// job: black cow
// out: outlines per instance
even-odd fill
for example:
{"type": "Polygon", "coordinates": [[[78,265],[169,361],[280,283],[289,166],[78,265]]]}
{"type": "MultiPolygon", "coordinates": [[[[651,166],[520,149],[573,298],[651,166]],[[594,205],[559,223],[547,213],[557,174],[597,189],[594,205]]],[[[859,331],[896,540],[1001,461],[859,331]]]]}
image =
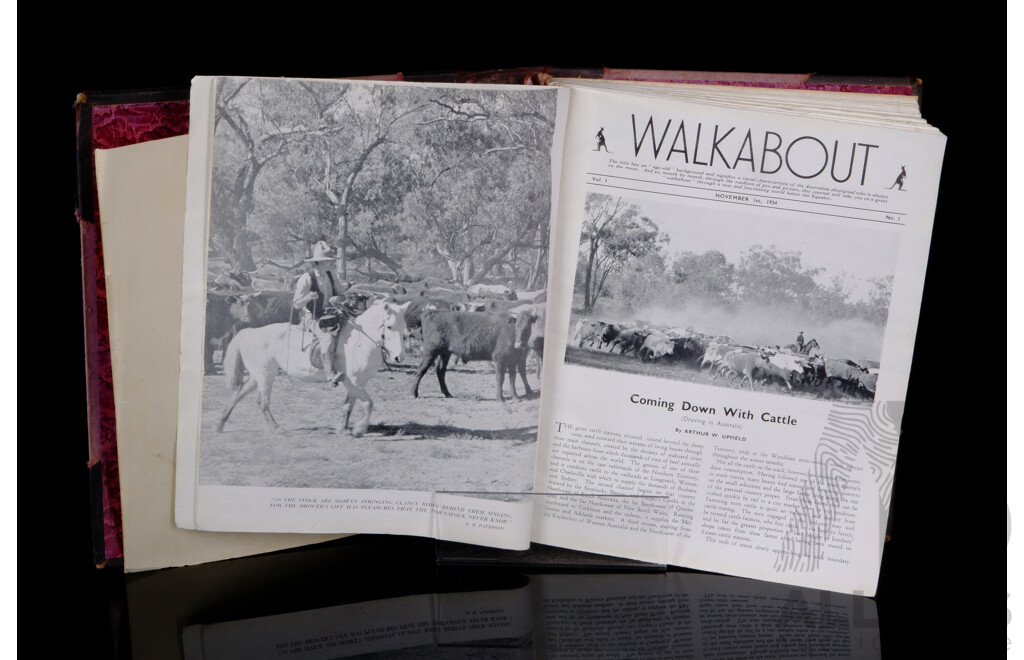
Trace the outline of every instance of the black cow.
{"type": "Polygon", "coordinates": [[[818,387],[827,382],[827,375],[825,367],[826,358],[821,357],[810,357],[805,364],[802,379],[803,384],[815,387],[818,387]]]}
{"type": "Polygon", "coordinates": [[[537,377],[540,378],[542,373],[542,368],[544,347],[546,315],[546,305],[542,304],[535,304],[532,310],[528,310],[520,313],[521,314],[528,313],[533,315],[533,324],[529,341],[529,347],[537,357],[537,377]]]}
{"type": "Polygon", "coordinates": [[[251,325],[250,307],[245,296],[241,296],[216,292],[208,292],[206,309],[204,351],[204,363],[205,373],[212,373],[214,368],[213,357],[215,346],[225,346],[239,329],[251,325]]]}
{"type": "Polygon", "coordinates": [[[489,299],[484,299],[480,301],[485,303],[485,311],[492,312],[507,312],[517,307],[521,307],[524,303],[514,299],[503,300],[489,299]]]}
{"type": "Polygon", "coordinates": [[[608,323],[605,327],[602,333],[597,347],[599,350],[606,346],[610,346],[615,339],[620,335],[623,329],[620,325],[613,323],[608,323]]]}
{"type": "Polygon", "coordinates": [[[544,346],[544,334],[532,336],[530,340],[530,347],[534,352],[537,357],[537,377],[540,378],[542,373],[544,346]]]}
{"type": "Polygon", "coordinates": [[[452,397],[446,385],[445,376],[449,359],[454,354],[464,362],[479,360],[493,361],[496,369],[497,399],[504,401],[502,387],[505,375],[508,374],[513,395],[518,397],[515,387],[515,371],[521,375],[527,398],[533,394],[526,378],[525,362],[531,330],[536,316],[532,314],[521,314],[517,317],[507,314],[483,312],[464,312],[445,310],[428,310],[422,314],[423,346],[423,358],[416,375],[412,390],[413,397],[418,397],[418,387],[423,376],[430,367],[436,364],[435,368],[440,388],[445,397],[452,397]]]}
{"type": "Polygon", "coordinates": [[[707,350],[711,340],[709,336],[698,333],[686,337],[687,341],[687,346],[691,348],[696,354],[694,357],[693,363],[699,365],[701,360],[707,350]]]}
{"type": "Polygon", "coordinates": [[[612,352],[616,346],[620,346],[620,354],[624,354],[629,350],[637,354],[647,338],[652,332],[640,329],[632,329],[630,330],[625,330],[618,335],[613,341],[609,352],[612,352]]]}
{"type": "Polygon", "coordinates": [[[225,271],[213,279],[212,288],[219,291],[231,291],[235,292],[240,291],[252,290],[252,278],[248,273],[240,272],[225,271]]]}
{"type": "Polygon", "coordinates": [[[299,323],[301,316],[299,310],[293,310],[293,295],[290,291],[272,290],[265,290],[243,297],[247,301],[252,328],[277,323],[283,323],[290,322],[294,324],[299,323]]]}
{"type": "Polygon", "coordinates": [[[457,311],[478,312],[497,312],[501,313],[508,312],[516,307],[520,307],[524,304],[515,300],[505,300],[484,298],[468,302],[460,303],[454,303],[450,308],[457,311]]]}
{"type": "Polygon", "coordinates": [[[513,332],[502,331],[498,336],[494,352],[494,361],[497,377],[496,388],[498,400],[504,401],[503,392],[504,375],[507,373],[513,397],[519,398],[515,385],[516,371],[520,374],[525,390],[525,397],[530,398],[533,394],[526,377],[526,358],[531,347],[533,327],[538,318],[537,314],[530,312],[524,312],[517,315],[514,322],[509,324],[506,320],[506,328],[511,325],[513,332]]]}
{"type": "Polygon", "coordinates": [[[413,330],[421,327],[422,316],[424,312],[433,309],[441,309],[446,310],[451,308],[451,304],[445,300],[434,298],[428,298],[407,296],[400,300],[396,300],[396,302],[403,302],[410,301],[413,303],[406,309],[405,316],[406,325],[409,330],[413,330]]]}
{"type": "Polygon", "coordinates": [[[670,340],[674,346],[673,350],[666,354],[666,360],[673,362],[686,362],[698,364],[703,356],[706,349],[702,348],[700,344],[691,337],[677,337],[670,340]]]}

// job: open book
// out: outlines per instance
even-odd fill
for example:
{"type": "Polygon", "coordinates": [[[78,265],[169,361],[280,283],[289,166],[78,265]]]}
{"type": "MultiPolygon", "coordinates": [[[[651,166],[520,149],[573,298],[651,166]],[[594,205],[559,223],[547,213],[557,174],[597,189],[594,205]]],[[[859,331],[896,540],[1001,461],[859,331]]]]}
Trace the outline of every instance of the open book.
{"type": "Polygon", "coordinates": [[[920,119],[913,97],[561,81],[549,88],[275,79],[197,78],[193,86],[184,251],[175,513],[179,527],[219,532],[400,533],[507,548],[545,544],[851,593],[875,590],[945,138],[920,119]],[[334,292],[365,311],[320,328],[325,311],[296,303],[303,279],[328,253],[310,250],[321,240],[336,249],[330,280],[334,292]],[[315,349],[335,341],[331,370],[315,349]],[[272,320],[273,300],[283,300],[287,318],[272,320]],[[240,291],[223,290],[244,273],[250,278],[240,291]],[[344,373],[337,388],[328,381],[332,370],[344,373]]]}

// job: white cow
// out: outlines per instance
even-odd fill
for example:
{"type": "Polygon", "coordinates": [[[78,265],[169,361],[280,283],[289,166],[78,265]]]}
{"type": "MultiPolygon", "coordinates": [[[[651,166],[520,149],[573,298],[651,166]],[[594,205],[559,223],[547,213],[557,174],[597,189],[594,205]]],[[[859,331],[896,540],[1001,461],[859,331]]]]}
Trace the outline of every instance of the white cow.
{"type": "Polygon", "coordinates": [[[511,299],[512,290],[508,286],[499,285],[473,284],[466,289],[470,296],[481,298],[500,298],[511,299]]]}

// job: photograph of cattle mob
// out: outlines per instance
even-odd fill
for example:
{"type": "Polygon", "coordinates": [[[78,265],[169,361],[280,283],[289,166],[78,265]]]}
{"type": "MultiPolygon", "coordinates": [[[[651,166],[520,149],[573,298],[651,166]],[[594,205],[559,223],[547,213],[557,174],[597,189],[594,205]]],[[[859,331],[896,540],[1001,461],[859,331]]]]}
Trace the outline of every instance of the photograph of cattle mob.
{"type": "Polygon", "coordinates": [[[508,500],[531,490],[539,409],[539,368],[545,318],[555,90],[463,89],[341,81],[303,81],[226,78],[218,80],[212,170],[199,479],[201,484],[454,491],[500,494],[508,500]]]}
{"type": "Polygon", "coordinates": [[[811,215],[790,216],[781,211],[751,212],[721,203],[698,207],[670,204],[652,196],[625,197],[591,193],[586,198],[565,360],[567,364],[730,388],[744,388],[801,397],[869,403],[874,398],[899,240],[894,228],[861,221],[811,215]]]}

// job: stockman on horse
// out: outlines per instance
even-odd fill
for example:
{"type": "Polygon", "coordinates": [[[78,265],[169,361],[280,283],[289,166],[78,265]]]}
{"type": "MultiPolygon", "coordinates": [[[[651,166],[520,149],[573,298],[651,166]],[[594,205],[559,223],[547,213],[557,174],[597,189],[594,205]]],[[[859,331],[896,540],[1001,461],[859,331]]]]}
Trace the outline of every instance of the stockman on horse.
{"type": "Polygon", "coordinates": [[[314,336],[306,351],[313,368],[324,368],[328,380],[335,388],[345,377],[345,367],[343,359],[335,349],[338,334],[352,318],[365,311],[367,296],[356,294],[346,297],[341,297],[337,278],[329,268],[336,258],[334,251],[325,241],[319,241],[312,247],[312,256],[305,260],[309,265],[309,270],[298,278],[292,306],[303,313],[303,332],[309,332],[314,336]]]}
{"type": "MultiPolygon", "coordinates": [[[[217,425],[218,432],[223,429],[237,403],[249,393],[258,389],[258,404],[269,430],[277,429],[278,425],[270,410],[272,387],[281,369],[291,378],[323,382],[324,372],[320,369],[311,369],[307,361],[309,354],[305,333],[295,331],[291,323],[277,323],[259,327],[242,329],[232,339],[225,352],[224,371],[231,394],[217,425]]],[[[366,432],[373,407],[373,399],[367,387],[368,382],[384,363],[385,357],[397,363],[403,359],[406,326],[404,316],[412,303],[399,304],[380,299],[373,302],[366,311],[338,329],[335,351],[345,365],[346,373],[342,382],[347,395],[341,408],[342,422],[338,427],[339,433],[348,428],[352,411],[357,401],[366,403],[366,417],[352,429],[353,435],[358,437],[366,432]]]]}

